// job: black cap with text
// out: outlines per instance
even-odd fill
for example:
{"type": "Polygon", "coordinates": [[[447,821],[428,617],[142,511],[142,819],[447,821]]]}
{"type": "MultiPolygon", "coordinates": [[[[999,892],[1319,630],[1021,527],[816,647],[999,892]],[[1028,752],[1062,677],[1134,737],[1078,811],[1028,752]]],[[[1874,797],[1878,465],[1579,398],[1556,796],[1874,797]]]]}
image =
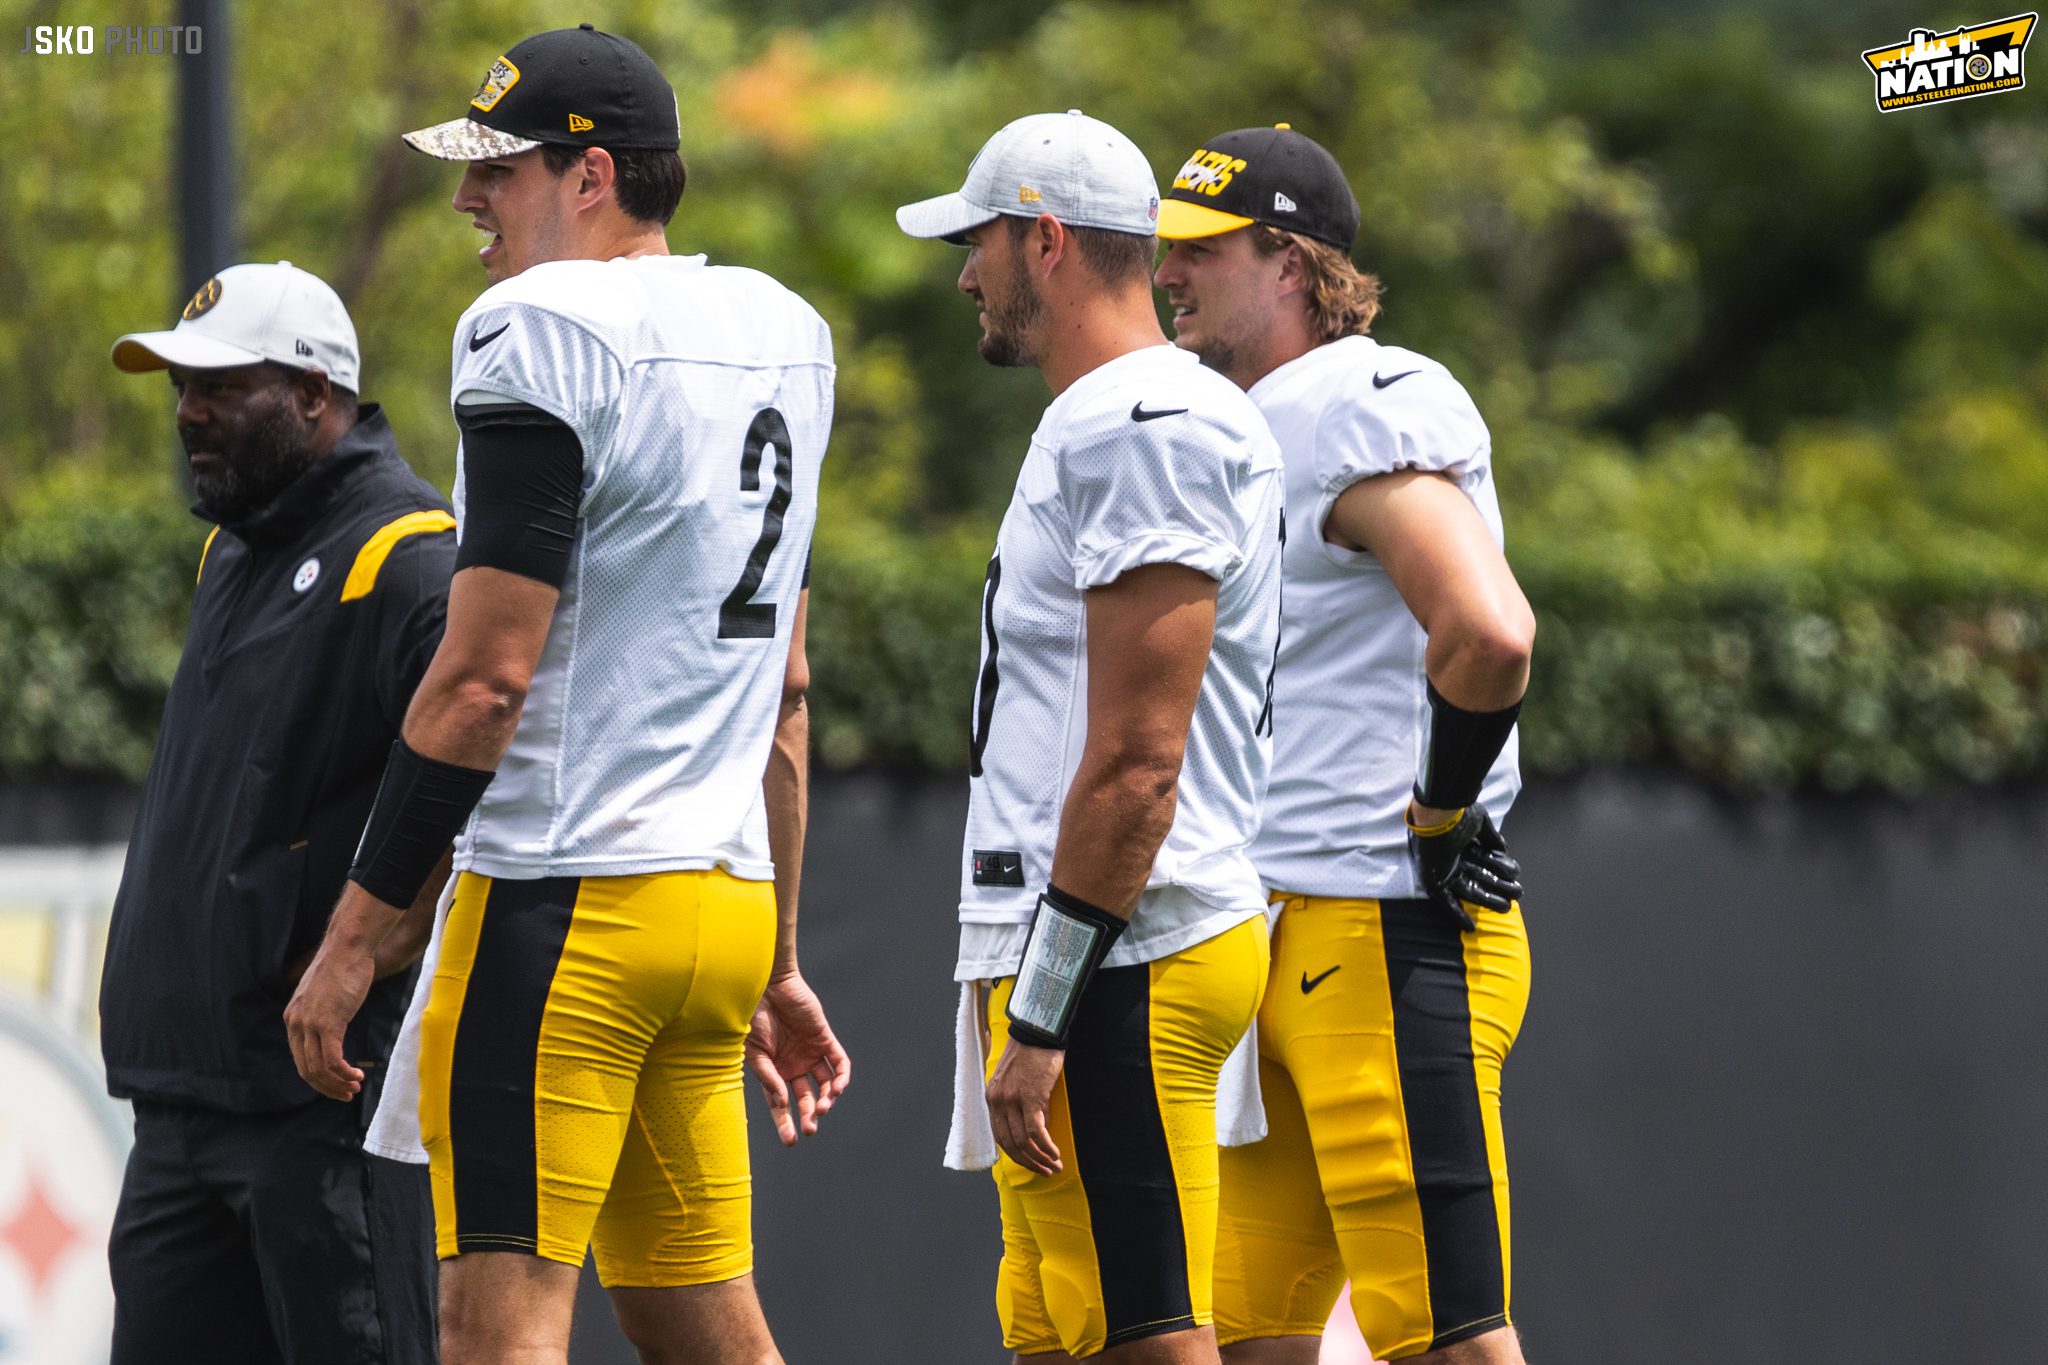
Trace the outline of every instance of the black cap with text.
{"type": "Polygon", "coordinates": [[[472,161],[515,155],[543,144],[623,150],[678,150],[681,142],[676,93],[650,57],[632,42],[587,25],[545,32],[526,38],[494,62],[472,101],[467,116],[402,135],[409,146],[443,160],[472,161]]]}
{"type": "Polygon", "coordinates": [[[1257,222],[1351,250],[1360,222],[1360,208],[1335,158],[1319,144],[1283,123],[1271,128],[1240,129],[1218,135],[1190,156],[1175,176],[1161,206],[1157,235],[1172,240],[1213,236],[1257,222]]]}

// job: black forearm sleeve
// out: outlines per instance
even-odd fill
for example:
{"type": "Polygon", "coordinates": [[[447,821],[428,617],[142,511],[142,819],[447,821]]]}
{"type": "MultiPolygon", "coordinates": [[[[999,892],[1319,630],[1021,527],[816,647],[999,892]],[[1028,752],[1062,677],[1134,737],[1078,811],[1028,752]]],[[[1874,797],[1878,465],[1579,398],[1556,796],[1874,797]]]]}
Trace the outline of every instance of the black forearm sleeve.
{"type": "Polygon", "coordinates": [[[558,588],[563,584],[576,533],[584,466],[583,450],[573,430],[555,416],[523,403],[456,404],[457,419],[463,438],[465,501],[461,541],[455,569],[484,566],[528,577],[558,588]]]}
{"type": "Polygon", "coordinates": [[[495,773],[439,761],[417,753],[402,738],[395,741],[348,878],[383,902],[402,908],[412,905],[443,853],[468,820],[495,773]]]}
{"type": "Polygon", "coordinates": [[[1477,801],[1486,778],[1517,721],[1520,701],[1502,710],[1482,713],[1464,710],[1445,699],[1431,682],[1426,681],[1430,728],[1422,769],[1413,793],[1422,806],[1446,810],[1460,809],[1477,801]]]}

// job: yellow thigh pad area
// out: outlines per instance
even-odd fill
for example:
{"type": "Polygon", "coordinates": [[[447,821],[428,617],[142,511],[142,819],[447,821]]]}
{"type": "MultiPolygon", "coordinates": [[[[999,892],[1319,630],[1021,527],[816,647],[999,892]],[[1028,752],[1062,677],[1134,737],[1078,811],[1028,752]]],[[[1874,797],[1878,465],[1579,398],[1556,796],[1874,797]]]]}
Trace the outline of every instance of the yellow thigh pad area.
{"type": "MultiPolygon", "coordinates": [[[[1267,948],[1264,919],[1254,919],[1159,961],[1098,971],[1076,1011],[1065,1066],[1051,1097],[1047,1123],[1064,1165],[1056,1176],[1038,1176],[1003,1155],[994,1170],[1002,1210],[1005,1249],[996,1293],[1006,1346],[1025,1355],[1058,1350],[1083,1358],[1124,1342],[1209,1324],[1218,1194],[1215,1095],[1222,1064],[1250,1025],[1266,980],[1267,948]]],[[[1006,1008],[1014,978],[1004,978],[988,996],[990,1075],[1008,1042],[1006,1008]]]]}
{"type": "Polygon", "coordinates": [[[1510,1271],[1508,1178],[1501,1126],[1501,1069],[1527,1009],[1531,960],[1521,912],[1476,914],[1477,929],[1466,932],[1425,901],[1287,897],[1274,934],[1271,979],[1259,1013],[1260,1073],[1270,1135],[1262,1142],[1224,1152],[1215,1317],[1220,1342],[1320,1333],[1347,1276],[1359,1327],[1378,1358],[1392,1360],[1437,1349],[1508,1324],[1510,1271]]]}
{"type": "Polygon", "coordinates": [[[601,1279],[609,1286],[672,1286],[728,1280],[751,1270],[750,1181],[742,1087],[743,1042],[772,964],[776,918],[772,886],[709,869],[612,878],[509,880],[463,874],[448,916],[421,1033],[421,1123],[430,1161],[439,1255],[510,1249],[578,1266],[593,1247],[601,1279]]]}

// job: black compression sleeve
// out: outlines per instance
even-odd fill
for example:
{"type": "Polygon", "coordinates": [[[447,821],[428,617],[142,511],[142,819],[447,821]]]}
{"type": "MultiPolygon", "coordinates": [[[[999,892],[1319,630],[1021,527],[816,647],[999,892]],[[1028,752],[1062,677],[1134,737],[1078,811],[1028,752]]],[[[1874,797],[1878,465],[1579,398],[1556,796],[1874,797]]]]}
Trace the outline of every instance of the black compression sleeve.
{"type": "Polygon", "coordinates": [[[1418,803],[1431,808],[1450,810],[1468,806],[1478,799],[1485,780],[1515,726],[1521,702],[1495,712],[1469,712],[1448,701],[1426,680],[1430,725],[1423,766],[1413,791],[1418,803]]]}
{"type": "Polygon", "coordinates": [[[439,761],[415,752],[401,738],[395,741],[349,876],[377,899],[402,908],[412,904],[441,856],[469,818],[495,773],[439,761]]]}
{"type": "Polygon", "coordinates": [[[456,404],[457,421],[463,436],[465,503],[462,535],[455,569],[484,565],[561,587],[575,539],[582,489],[584,452],[574,431],[554,416],[524,403],[456,404]]]}

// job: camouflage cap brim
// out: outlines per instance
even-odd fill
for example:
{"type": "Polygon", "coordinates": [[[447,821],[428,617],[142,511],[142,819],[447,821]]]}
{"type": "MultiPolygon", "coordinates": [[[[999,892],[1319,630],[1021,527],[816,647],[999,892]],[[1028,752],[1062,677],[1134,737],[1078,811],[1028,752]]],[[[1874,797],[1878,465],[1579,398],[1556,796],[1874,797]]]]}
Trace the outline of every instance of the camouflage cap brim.
{"type": "Polygon", "coordinates": [[[404,141],[416,150],[443,160],[468,162],[512,156],[540,146],[538,141],[517,137],[488,127],[467,116],[401,135],[404,141]]]}

